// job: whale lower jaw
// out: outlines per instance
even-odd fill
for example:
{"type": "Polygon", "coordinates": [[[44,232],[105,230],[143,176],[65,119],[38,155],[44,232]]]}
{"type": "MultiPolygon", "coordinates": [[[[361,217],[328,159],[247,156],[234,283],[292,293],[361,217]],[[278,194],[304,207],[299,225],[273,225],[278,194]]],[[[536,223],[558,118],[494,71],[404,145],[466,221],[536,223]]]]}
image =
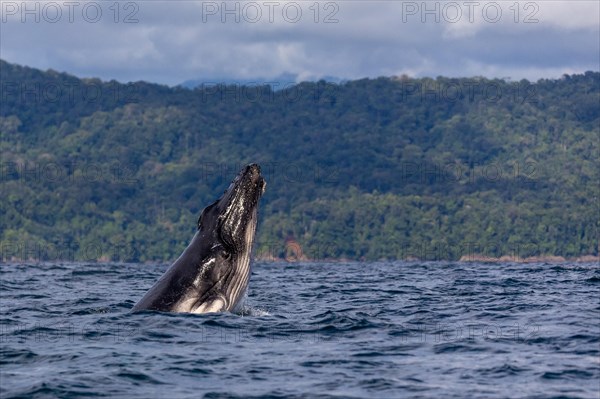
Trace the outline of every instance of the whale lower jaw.
{"type": "MultiPolygon", "coordinates": [[[[213,313],[227,311],[227,301],[223,298],[218,298],[213,300],[204,302],[198,306],[194,307],[197,299],[189,299],[173,307],[171,311],[175,312],[199,314],[206,313],[213,313]]],[[[229,310],[233,313],[239,313],[243,308],[244,303],[247,293],[247,289],[242,295],[236,305],[229,310]]]]}
{"type": "Polygon", "coordinates": [[[199,306],[190,312],[191,313],[199,314],[202,313],[212,313],[224,311],[226,307],[226,302],[220,298],[215,300],[203,303],[199,306]]]}

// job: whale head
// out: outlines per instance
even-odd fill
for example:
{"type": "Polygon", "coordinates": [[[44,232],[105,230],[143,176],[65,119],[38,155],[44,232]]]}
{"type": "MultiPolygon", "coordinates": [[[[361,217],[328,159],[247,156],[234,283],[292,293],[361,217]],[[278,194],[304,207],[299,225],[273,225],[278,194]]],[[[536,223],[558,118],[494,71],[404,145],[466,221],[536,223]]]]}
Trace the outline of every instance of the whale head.
{"type": "Polygon", "coordinates": [[[201,262],[203,266],[202,275],[210,281],[215,283],[215,290],[221,294],[216,301],[200,300],[194,312],[203,312],[221,310],[235,310],[246,291],[250,274],[250,256],[256,230],[258,215],[258,203],[265,190],[266,183],[257,164],[250,164],[243,168],[220,198],[205,208],[198,219],[198,232],[203,242],[211,246],[201,249],[204,256],[201,262]]]}
{"type": "Polygon", "coordinates": [[[243,168],[222,196],[203,210],[198,220],[197,231],[189,245],[179,257],[133,308],[134,311],[149,310],[201,313],[238,310],[247,289],[250,276],[250,257],[257,224],[258,204],[266,185],[258,165],[250,164],[243,168]]]}
{"type": "Polygon", "coordinates": [[[256,164],[248,164],[236,177],[222,196],[203,210],[198,220],[198,230],[202,233],[206,232],[213,236],[212,244],[219,243],[225,257],[231,256],[238,258],[252,246],[256,228],[258,203],[266,187],[265,181],[261,175],[260,167],[256,164]]]}

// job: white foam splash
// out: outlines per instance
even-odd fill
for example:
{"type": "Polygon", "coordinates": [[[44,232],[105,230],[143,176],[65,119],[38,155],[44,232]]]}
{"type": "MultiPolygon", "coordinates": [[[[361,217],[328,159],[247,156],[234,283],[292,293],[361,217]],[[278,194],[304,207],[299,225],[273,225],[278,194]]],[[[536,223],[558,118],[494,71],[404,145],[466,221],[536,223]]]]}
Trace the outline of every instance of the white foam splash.
{"type": "Polygon", "coordinates": [[[271,315],[267,310],[255,307],[247,306],[249,305],[244,304],[241,308],[236,314],[243,316],[259,316],[257,317],[264,316],[269,316],[271,315]]]}

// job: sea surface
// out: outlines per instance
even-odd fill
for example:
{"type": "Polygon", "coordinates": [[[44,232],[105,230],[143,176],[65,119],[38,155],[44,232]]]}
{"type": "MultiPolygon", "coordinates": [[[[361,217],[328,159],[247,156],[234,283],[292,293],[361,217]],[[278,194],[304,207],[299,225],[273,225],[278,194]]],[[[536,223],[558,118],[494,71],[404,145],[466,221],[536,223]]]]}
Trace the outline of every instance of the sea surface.
{"type": "Polygon", "coordinates": [[[84,397],[139,398],[458,398],[485,397],[520,398],[600,398],[600,269],[598,264],[511,264],[384,262],[374,263],[255,263],[243,314],[224,313],[199,315],[152,312],[130,313],[130,309],[169,265],[80,263],[0,264],[0,288],[0,397],[5,398],[69,398],[84,397]]]}

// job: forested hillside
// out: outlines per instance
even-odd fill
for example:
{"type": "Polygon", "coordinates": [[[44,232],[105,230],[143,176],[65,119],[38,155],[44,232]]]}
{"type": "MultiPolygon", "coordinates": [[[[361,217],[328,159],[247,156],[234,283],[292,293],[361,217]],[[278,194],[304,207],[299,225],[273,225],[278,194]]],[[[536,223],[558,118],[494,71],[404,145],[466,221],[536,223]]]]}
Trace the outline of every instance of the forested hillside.
{"type": "Polygon", "coordinates": [[[198,213],[224,190],[244,163],[261,163],[268,187],[263,199],[255,254],[261,258],[356,259],[458,259],[464,255],[511,256],[557,255],[567,257],[598,254],[599,201],[600,73],[594,72],[535,82],[461,78],[414,79],[406,77],[366,79],[337,84],[323,82],[305,83],[274,92],[270,87],[202,86],[193,90],[139,82],[126,84],[79,78],[67,74],[33,69],[0,61],[1,242],[3,260],[20,258],[134,261],[172,260],[183,250],[193,233],[198,213]]]}

